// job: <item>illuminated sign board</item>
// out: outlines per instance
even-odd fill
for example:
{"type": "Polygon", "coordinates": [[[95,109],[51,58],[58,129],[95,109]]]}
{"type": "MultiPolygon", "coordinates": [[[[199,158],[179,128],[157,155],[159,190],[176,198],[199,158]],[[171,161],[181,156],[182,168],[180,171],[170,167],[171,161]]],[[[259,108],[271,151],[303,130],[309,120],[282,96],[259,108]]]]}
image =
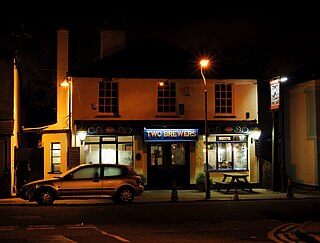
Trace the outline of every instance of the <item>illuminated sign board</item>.
{"type": "Polygon", "coordinates": [[[197,141],[198,139],[198,129],[150,129],[144,128],[144,141],[147,142],[169,142],[188,141],[197,141]]]}
{"type": "Polygon", "coordinates": [[[270,87],[271,101],[270,110],[278,110],[280,107],[280,84],[279,79],[275,79],[270,81],[270,87]]]}

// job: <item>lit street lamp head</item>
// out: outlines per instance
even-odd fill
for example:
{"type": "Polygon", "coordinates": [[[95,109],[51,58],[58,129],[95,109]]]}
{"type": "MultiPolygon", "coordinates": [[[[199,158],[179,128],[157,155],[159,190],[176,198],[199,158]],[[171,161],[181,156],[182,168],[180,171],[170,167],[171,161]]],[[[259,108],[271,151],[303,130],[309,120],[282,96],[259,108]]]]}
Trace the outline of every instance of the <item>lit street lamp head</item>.
{"type": "Polygon", "coordinates": [[[200,62],[201,68],[205,67],[209,64],[209,60],[207,59],[202,59],[200,62]]]}
{"type": "Polygon", "coordinates": [[[206,81],[205,77],[203,73],[203,68],[207,67],[208,63],[209,65],[209,60],[207,59],[201,59],[200,64],[200,68],[201,76],[202,76],[205,88],[206,90],[206,81]]]}

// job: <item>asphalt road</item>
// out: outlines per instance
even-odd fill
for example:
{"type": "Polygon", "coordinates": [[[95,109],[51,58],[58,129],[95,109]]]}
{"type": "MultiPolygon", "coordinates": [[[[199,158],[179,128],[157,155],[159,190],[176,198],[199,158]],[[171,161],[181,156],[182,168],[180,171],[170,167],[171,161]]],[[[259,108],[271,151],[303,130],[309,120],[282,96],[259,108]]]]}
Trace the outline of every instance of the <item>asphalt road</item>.
{"type": "Polygon", "coordinates": [[[283,200],[198,202],[158,203],[141,203],[126,205],[120,205],[109,203],[93,205],[54,205],[49,207],[33,205],[0,206],[0,242],[6,242],[62,242],[253,242],[289,242],[293,239],[297,241],[296,231],[297,227],[305,222],[312,220],[320,221],[320,209],[319,205],[320,199],[302,199],[300,200],[283,200]]]}

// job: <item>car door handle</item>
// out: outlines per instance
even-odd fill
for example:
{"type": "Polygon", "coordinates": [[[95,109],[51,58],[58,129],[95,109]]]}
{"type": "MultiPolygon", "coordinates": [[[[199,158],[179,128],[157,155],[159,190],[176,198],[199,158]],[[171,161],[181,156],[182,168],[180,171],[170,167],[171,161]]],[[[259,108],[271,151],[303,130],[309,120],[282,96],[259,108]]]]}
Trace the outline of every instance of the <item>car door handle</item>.
{"type": "Polygon", "coordinates": [[[93,182],[99,182],[99,179],[93,179],[93,182]]]}

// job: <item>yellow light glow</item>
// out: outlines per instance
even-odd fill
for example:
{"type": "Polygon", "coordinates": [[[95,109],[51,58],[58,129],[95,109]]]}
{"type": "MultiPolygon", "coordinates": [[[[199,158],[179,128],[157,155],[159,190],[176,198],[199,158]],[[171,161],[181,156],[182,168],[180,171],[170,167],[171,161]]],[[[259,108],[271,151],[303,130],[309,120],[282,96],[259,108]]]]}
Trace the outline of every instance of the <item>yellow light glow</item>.
{"type": "Polygon", "coordinates": [[[68,83],[67,79],[64,79],[64,81],[60,83],[60,86],[64,87],[68,87],[69,85],[69,81],[68,83]]]}
{"type": "Polygon", "coordinates": [[[209,60],[207,59],[202,59],[200,62],[201,67],[205,67],[209,64],[209,60]]]}

